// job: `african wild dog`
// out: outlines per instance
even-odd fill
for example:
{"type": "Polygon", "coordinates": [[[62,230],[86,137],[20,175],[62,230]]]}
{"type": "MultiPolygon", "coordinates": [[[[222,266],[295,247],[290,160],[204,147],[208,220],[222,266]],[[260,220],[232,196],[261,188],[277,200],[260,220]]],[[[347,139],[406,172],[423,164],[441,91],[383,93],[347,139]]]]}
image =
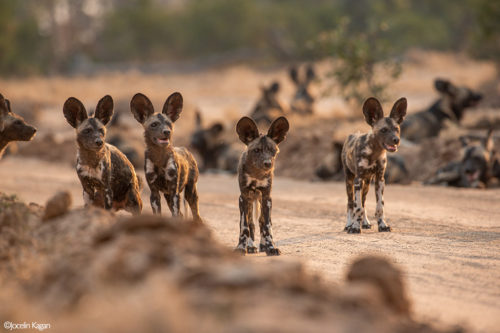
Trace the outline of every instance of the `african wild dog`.
{"type": "Polygon", "coordinates": [[[263,122],[270,124],[272,119],[285,113],[283,105],[280,102],[277,96],[280,89],[280,85],[279,82],[273,82],[269,87],[261,86],[261,90],[262,94],[260,98],[257,102],[250,116],[258,123],[263,122]]]}
{"type": "Polygon", "coordinates": [[[10,102],[0,94],[0,158],[1,158],[8,144],[13,141],[29,141],[36,135],[36,128],[27,124],[22,117],[12,112],[10,102]]]}
{"type": "Polygon", "coordinates": [[[78,146],[76,170],[83,188],[83,198],[86,206],[91,205],[108,209],[118,210],[123,209],[135,215],[141,214],[142,202],[140,195],[140,184],[133,166],[123,153],[112,145],[105,143],[106,131],[105,125],[111,120],[114,105],[111,97],[107,94],[98,102],[94,116],[89,118],[84,105],[77,99],[73,97],[68,98],[64,104],[63,112],[67,121],[76,131],[76,138],[78,146]]]}
{"type": "Polygon", "coordinates": [[[169,96],[163,106],[162,113],[155,113],[152,103],[145,95],[138,93],[133,97],[130,103],[131,111],[137,121],[143,125],[146,145],[145,158],[145,168],[146,178],[151,191],[150,200],[152,208],[154,214],[161,214],[161,198],[160,193],[162,191],[173,217],[182,216],[180,209],[180,195],[184,190],[184,197],[187,201],[191,209],[194,221],[202,222],[198,207],[198,195],[196,185],[199,173],[196,161],[190,152],[185,148],[172,146],[171,139],[174,128],[174,123],[179,117],[183,107],[183,98],[180,93],[176,92],[169,96]]]}
{"type": "Polygon", "coordinates": [[[490,183],[493,177],[498,177],[495,173],[495,157],[493,135],[493,131],[489,130],[487,136],[478,142],[472,142],[468,137],[461,137],[461,142],[463,146],[463,156],[461,160],[451,162],[437,171],[436,176],[426,182],[426,184],[443,185],[458,187],[481,188],[487,187],[490,183]]]}
{"type": "Polygon", "coordinates": [[[385,185],[384,174],[387,162],[386,151],[396,152],[400,141],[400,125],[403,121],[406,114],[407,106],[406,98],[399,99],[393,106],[389,117],[384,117],[382,106],[378,100],[372,97],[364,101],[363,112],[366,121],[372,128],[371,133],[349,135],[344,144],[342,152],[342,160],[345,176],[348,202],[347,209],[347,223],[344,229],[350,233],[360,233],[361,222],[364,229],[370,229],[371,225],[366,215],[365,202],[371,180],[375,178],[376,201],[377,203],[375,215],[377,219],[379,231],[392,231],[384,220],[383,205],[384,207],[383,194],[385,185]]]}
{"type": "Polygon", "coordinates": [[[411,141],[418,142],[425,138],[438,136],[440,131],[444,128],[444,124],[445,120],[451,121],[457,124],[459,124],[463,117],[466,109],[477,105],[482,98],[482,95],[468,88],[456,86],[446,80],[436,79],[434,83],[435,88],[441,94],[441,98],[434,103],[428,110],[409,115],[404,123],[401,127],[401,133],[402,137],[411,141]]]}
{"type": "Polygon", "coordinates": [[[296,87],[296,92],[292,100],[290,107],[291,111],[296,113],[303,114],[312,114],[313,112],[314,97],[310,94],[309,90],[309,86],[315,77],[315,72],[310,64],[305,70],[304,75],[301,75],[296,67],[292,67],[290,70],[290,76],[291,80],[295,83],[296,87]]]}
{"type": "Polygon", "coordinates": [[[272,233],[271,211],[272,205],[271,193],[275,159],[279,151],[278,144],[284,140],[289,128],[289,123],[285,117],[279,117],[270,126],[267,135],[260,134],[256,124],[251,118],[243,117],[238,122],[236,128],[239,138],[248,147],[241,155],[238,171],[238,176],[240,191],[239,203],[240,213],[240,235],[236,250],[242,253],[257,253],[257,248],[255,244],[255,225],[253,219],[253,208],[255,203],[257,213],[260,209],[259,223],[260,231],[260,243],[259,250],[269,255],[280,255],[280,251],[274,244],[272,233]]]}
{"type": "Polygon", "coordinates": [[[203,127],[203,123],[201,114],[198,110],[196,113],[196,128],[191,136],[190,145],[198,154],[201,157],[202,165],[199,172],[205,172],[209,170],[218,170],[227,171],[234,174],[237,172],[239,157],[239,153],[231,147],[231,144],[224,140],[223,136],[225,129],[223,123],[217,122],[208,127],[203,127]]]}

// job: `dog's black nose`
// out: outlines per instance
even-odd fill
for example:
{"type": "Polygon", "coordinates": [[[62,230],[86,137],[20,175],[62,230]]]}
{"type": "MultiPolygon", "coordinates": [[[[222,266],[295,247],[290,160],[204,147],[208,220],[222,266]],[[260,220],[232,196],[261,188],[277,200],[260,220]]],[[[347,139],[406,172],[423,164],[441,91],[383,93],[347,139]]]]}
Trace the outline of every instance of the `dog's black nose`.
{"type": "Polygon", "coordinates": [[[393,139],[394,144],[398,144],[400,141],[400,139],[396,137],[396,138],[393,139]]]}
{"type": "Polygon", "coordinates": [[[100,139],[96,139],[95,142],[97,146],[102,146],[103,145],[103,141],[100,139]]]}
{"type": "Polygon", "coordinates": [[[171,130],[163,130],[162,134],[163,132],[163,135],[168,136],[169,136],[171,132],[169,131],[171,130]]]}
{"type": "Polygon", "coordinates": [[[264,165],[266,168],[270,168],[272,165],[271,161],[266,161],[265,160],[264,165]]]}

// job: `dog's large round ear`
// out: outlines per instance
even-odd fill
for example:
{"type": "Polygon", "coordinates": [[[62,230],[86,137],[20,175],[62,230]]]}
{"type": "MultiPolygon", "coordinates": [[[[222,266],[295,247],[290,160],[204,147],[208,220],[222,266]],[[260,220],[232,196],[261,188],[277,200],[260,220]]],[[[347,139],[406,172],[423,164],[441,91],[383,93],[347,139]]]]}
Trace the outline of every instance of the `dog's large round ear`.
{"type": "Polygon", "coordinates": [[[434,86],[437,91],[444,94],[454,94],[455,90],[455,86],[448,80],[437,78],[434,82],[434,86]]]}
{"type": "Polygon", "coordinates": [[[247,145],[254,140],[259,137],[259,132],[256,124],[251,118],[247,117],[242,117],[238,122],[236,126],[236,130],[240,140],[247,145]]]}
{"type": "Polygon", "coordinates": [[[164,104],[162,112],[169,117],[172,122],[174,122],[179,118],[183,108],[183,98],[180,92],[175,92],[169,96],[164,104]]]}
{"type": "Polygon", "coordinates": [[[376,98],[372,97],[370,97],[364,102],[363,107],[363,113],[366,121],[369,125],[373,127],[376,122],[384,117],[383,111],[382,107],[380,103],[376,98]]]}
{"type": "Polygon", "coordinates": [[[71,126],[75,128],[79,126],[84,120],[88,118],[87,112],[83,104],[77,99],[73,97],[69,97],[65,102],[63,108],[63,112],[65,117],[67,121],[71,126]]]}
{"type": "Polygon", "coordinates": [[[314,69],[312,65],[309,65],[306,70],[306,79],[307,83],[311,82],[316,76],[314,69]]]}
{"type": "Polygon", "coordinates": [[[289,130],[289,124],[288,120],[284,117],[280,117],[275,120],[274,120],[269,129],[268,132],[267,136],[269,137],[278,144],[280,143],[285,139],[286,135],[289,130]]]}
{"type": "Polygon", "coordinates": [[[112,97],[108,95],[107,95],[102,98],[99,101],[96,108],[94,117],[101,121],[104,125],[108,124],[113,114],[114,104],[112,97]]]}
{"type": "Polygon", "coordinates": [[[148,97],[141,93],[136,93],[133,97],[130,103],[130,108],[132,113],[134,117],[139,123],[143,124],[148,117],[154,114],[154,109],[152,104],[148,97]]]}
{"type": "Polygon", "coordinates": [[[298,85],[299,83],[298,71],[296,67],[294,66],[290,68],[289,73],[291,79],[294,83],[298,85]]]}
{"type": "Polygon", "coordinates": [[[210,127],[210,133],[214,134],[212,135],[217,135],[221,134],[224,130],[224,125],[222,123],[218,122],[214,124],[210,127]]]}
{"type": "Polygon", "coordinates": [[[396,101],[392,108],[390,115],[390,118],[394,119],[400,125],[403,121],[407,111],[407,99],[403,97],[396,101]]]}

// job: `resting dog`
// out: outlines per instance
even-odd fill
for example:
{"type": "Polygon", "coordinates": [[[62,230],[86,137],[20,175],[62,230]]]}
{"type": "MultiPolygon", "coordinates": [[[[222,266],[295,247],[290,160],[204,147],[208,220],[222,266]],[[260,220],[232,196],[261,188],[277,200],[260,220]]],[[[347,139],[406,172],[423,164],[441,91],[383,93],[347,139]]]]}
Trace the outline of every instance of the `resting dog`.
{"type": "Polygon", "coordinates": [[[77,99],[72,97],[67,99],[63,108],[64,115],[69,124],[76,129],[78,149],[76,170],[83,188],[83,198],[86,206],[91,205],[116,210],[123,209],[135,215],[140,214],[142,209],[142,201],[140,197],[140,190],[139,181],[136,175],[134,167],[122,152],[112,145],[105,143],[106,129],[105,125],[110,121],[114,106],[112,98],[108,95],[102,98],[98,103],[93,117],[89,118],[83,104],[77,99]]]}
{"type": "Polygon", "coordinates": [[[143,125],[146,145],[145,158],[145,168],[146,178],[151,191],[150,201],[154,214],[161,214],[161,199],[160,192],[162,192],[173,216],[182,216],[180,209],[180,195],[184,190],[184,196],[190,206],[194,221],[201,222],[198,206],[198,197],[196,185],[199,173],[196,161],[190,152],[182,147],[172,147],[171,138],[174,128],[173,124],[179,117],[183,107],[183,99],[181,94],[177,92],[169,96],[163,107],[162,113],[155,113],[152,103],[145,95],[138,93],[132,99],[130,104],[131,110],[136,120],[143,125]]]}
{"type": "Polygon", "coordinates": [[[245,253],[257,253],[257,248],[255,244],[255,226],[253,220],[253,210],[254,202],[260,210],[259,222],[260,230],[260,251],[270,255],[280,255],[280,251],[274,244],[272,233],[271,211],[272,205],[271,193],[275,159],[279,151],[278,144],[284,140],[289,128],[289,123],[285,117],[279,117],[272,123],[266,135],[260,134],[256,124],[251,118],[243,117],[238,121],[236,129],[240,139],[248,147],[241,155],[238,171],[238,176],[240,191],[239,203],[240,213],[240,235],[236,250],[245,253]]]}
{"type": "Polygon", "coordinates": [[[379,231],[392,231],[384,220],[383,205],[384,207],[383,194],[385,185],[384,174],[387,162],[386,151],[396,152],[400,141],[400,126],[406,114],[407,106],[407,98],[401,98],[394,104],[389,117],[384,117],[383,109],[378,100],[372,97],[366,100],[363,106],[363,111],[366,122],[372,127],[371,133],[349,135],[344,144],[342,152],[342,161],[345,177],[348,202],[347,209],[347,223],[344,229],[350,233],[360,233],[361,224],[364,229],[370,229],[371,225],[366,215],[365,202],[371,180],[375,178],[376,201],[377,203],[375,215],[377,219],[379,231]]]}

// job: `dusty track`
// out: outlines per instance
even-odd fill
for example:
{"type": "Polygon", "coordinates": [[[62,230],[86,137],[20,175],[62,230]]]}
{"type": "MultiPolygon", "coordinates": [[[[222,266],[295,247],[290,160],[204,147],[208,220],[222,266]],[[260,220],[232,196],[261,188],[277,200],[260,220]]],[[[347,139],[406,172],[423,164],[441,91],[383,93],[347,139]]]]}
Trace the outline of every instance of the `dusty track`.
{"type": "MultiPolygon", "coordinates": [[[[348,265],[358,253],[381,253],[392,257],[407,273],[410,294],[414,301],[414,312],[418,318],[446,323],[461,323],[475,330],[485,332],[500,332],[500,278],[500,190],[463,190],[432,187],[406,186],[387,186],[386,191],[386,216],[393,229],[393,233],[379,233],[374,230],[362,231],[362,235],[348,235],[342,231],[345,218],[345,198],[343,183],[310,183],[277,178],[273,191],[273,207],[274,235],[284,256],[300,258],[313,270],[318,272],[333,283],[342,279],[348,265]]],[[[43,204],[57,189],[69,189],[73,195],[73,207],[82,206],[81,189],[74,170],[66,166],[44,162],[34,159],[7,157],[0,164],[0,190],[7,193],[16,194],[25,201],[43,204]]],[[[199,180],[199,187],[202,215],[222,243],[232,247],[236,244],[238,231],[237,183],[234,177],[220,175],[205,175],[199,180]]],[[[145,202],[145,212],[150,212],[149,194],[146,188],[142,195],[145,202]]],[[[368,207],[371,216],[374,210],[373,194],[369,194],[368,207]]],[[[249,256],[249,260],[267,260],[261,255],[249,256]]]]}

